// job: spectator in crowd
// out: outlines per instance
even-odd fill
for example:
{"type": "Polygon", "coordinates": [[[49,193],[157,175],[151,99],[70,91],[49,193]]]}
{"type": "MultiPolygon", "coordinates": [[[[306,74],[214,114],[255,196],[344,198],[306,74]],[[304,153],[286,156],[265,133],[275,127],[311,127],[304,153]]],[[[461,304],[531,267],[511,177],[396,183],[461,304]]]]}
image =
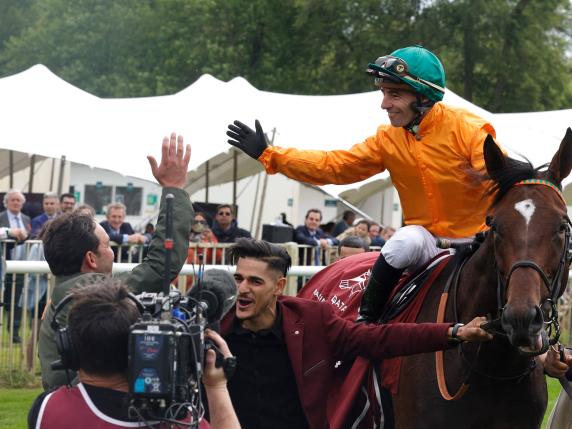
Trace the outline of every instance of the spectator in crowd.
{"type": "MultiPolygon", "coordinates": [[[[120,203],[116,203],[108,205],[106,216],[107,220],[100,223],[103,228],[108,235],[110,240],[122,246],[124,245],[135,244],[143,245],[148,243],[147,239],[144,234],[135,233],[130,223],[125,222],[126,208],[124,204],[120,203]]],[[[132,249],[135,254],[129,261],[129,246],[124,246],[121,251],[121,262],[140,262],[137,254],[139,249],[137,247],[132,249]]],[[[117,258],[117,248],[114,248],[115,257],[117,258]]]]}
{"type": "Polygon", "coordinates": [[[369,236],[371,240],[370,245],[370,246],[374,246],[381,247],[385,244],[385,240],[380,235],[382,230],[381,226],[377,223],[373,222],[371,222],[369,230],[369,236]]]}
{"type": "Polygon", "coordinates": [[[337,223],[332,233],[333,236],[337,237],[347,229],[352,226],[355,220],[356,216],[354,212],[350,210],[343,211],[342,219],[337,223]]]}
{"type": "MultiPolygon", "coordinates": [[[[19,190],[11,189],[4,195],[4,205],[7,209],[0,213],[0,235],[9,239],[15,240],[15,244],[8,244],[6,247],[6,260],[25,260],[27,256],[25,246],[23,242],[28,238],[31,231],[31,222],[29,217],[21,212],[23,206],[25,202],[25,197],[19,190]]],[[[12,316],[13,318],[13,325],[12,340],[15,344],[21,342],[19,331],[21,319],[21,310],[16,304],[13,308],[13,313],[11,316],[12,306],[18,302],[24,285],[24,274],[16,274],[11,278],[6,278],[3,297],[4,307],[8,313],[7,317],[8,331],[12,326],[12,316]],[[12,295],[14,295],[14,299],[12,302],[12,295]]]]}
{"type": "Polygon", "coordinates": [[[342,259],[346,257],[361,253],[367,252],[369,250],[369,246],[367,244],[364,240],[357,236],[352,235],[344,238],[340,242],[338,248],[338,259],[342,259]]]}
{"type": "Polygon", "coordinates": [[[44,224],[49,220],[54,218],[57,214],[60,206],[58,197],[57,193],[49,192],[44,194],[43,199],[43,207],[44,213],[32,219],[31,223],[32,227],[30,237],[32,239],[36,239],[38,236],[44,224]]]}
{"type": "Polygon", "coordinates": [[[320,224],[319,228],[321,229],[327,238],[336,238],[332,235],[336,224],[332,221],[330,221],[324,224],[320,224]]]}
{"type": "Polygon", "coordinates": [[[154,223],[148,222],[145,227],[144,234],[149,239],[148,242],[151,239],[155,231],[155,226],[152,224],[154,223]]]}
{"type": "Polygon", "coordinates": [[[367,246],[369,246],[371,242],[371,238],[369,236],[369,228],[370,224],[368,220],[364,219],[361,219],[354,223],[355,225],[347,229],[341,234],[336,237],[338,240],[342,240],[347,237],[351,236],[355,236],[359,237],[366,242],[367,246]]]}
{"type": "Polygon", "coordinates": [[[387,242],[395,233],[396,231],[396,229],[390,226],[385,226],[387,227],[384,227],[381,233],[382,238],[387,242]]]}
{"type": "MultiPolygon", "coordinates": [[[[192,220],[191,232],[189,239],[190,243],[200,243],[213,245],[219,243],[216,237],[209,228],[206,215],[202,212],[196,212],[193,221],[192,220]]],[[[197,247],[189,245],[187,264],[198,264],[202,263],[207,264],[221,264],[223,248],[216,249],[201,247],[197,247]]],[[[187,287],[191,287],[194,281],[194,276],[187,276],[187,287]]]]}
{"type": "MultiPolygon", "coordinates": [[[[61,386],[55,391],[42,393],[35,401],[28,415],[28,428],[61,429],[117,427],[133,427],[141,420],[129,412],[129,386],[127,377],[128,363],[128,343],[130,328],[140,316],[138,309],[128,297],[129,290],[117,280],[103,278],[90,285],[74,291],[68,319],[68,334],[79,364],[79,384],[74,387],[61,386]]],[[[210,412],[211,426],[206,425],[202,418],[195,427],[202,428],[236,429],[240,427],[231,402],[223,369],[215,366],[215,350],[208,350],[203,380],[210,412]]],[[[216,332],[207,330],[205,336],[214,343],[226,359],[232,356],[225,342],[216,332]]],[[[176,419],[190,425],[193,417],[188,413],[176,419]]],[[[157,428],[167,426],[151,425],[157,428]]]]}
{"type": "MultiPolygon", "coordinates": [[[[26,310],[33,312],[37,302],[38,304],[38,312],[40,316],[43,313],[46,302],[45,295],[48,285],[48,274],[36,274],[29,276],[29,280],[27,285],[26,302],[24,304],[24,293],[21,294],[19,301],[19,307],[25,307],[26,310]]],[[[32,261],[45,261],[43,243],[40,242],[30,245],[27,257],[27,260],[32,261]]],[[[37,238],[37,239],[41,241],[45,228],[43,228],[37,238]]]]}
{"type": "Polygon", "coordinates": [[[250,232],[244,229],[238,227],[234,211],[231,205],[223,204],[218,206],[213,224],[212,231],[218,240],[219,243],[233,243],[239,238],[243,237],[247,238],[251,238],[250,232]]]}
{"type": "Polygon", "coordinates": [[[67,213],[72,212],[75,208],[76,203],[76,199],[74,195],[70,193],[65,193],[60,196],[60,211],[63,213],[67,213]]]}
{"type": "MultiPolygon", "coordinates": [[[[36,330],[35,335],[30,335],[27,345],[26,352],[26,361],[28,370],[32,370],[34,358],[33,353],[34,343],[38,338],[40,323],[35,323],[35,318],[39,319],[44,311],[46,303],[46,295],[48,287],[48,274],[29,274],[26,286],[20,296],[18,303],[19,310],[28,311],[30,315],[29,319],[31,327],[36,330]]],[[[41,242],[30,245],[28,251],[27,260],[32,261],[45,261],[43,244],[41,242]]],[[[36,238],[41,240],[46,227],[46,223],[36,238]]]]}
{"type": "MultiPolygon", "coordinates": [[[[41,367],[43,385],[45,389],[66,384],[67,378],[64,371],[51,369],[51,363],[59,358],[54,337],[55,332],[50,323],[53,318],[55,308],[68,293],[87,283],[111,275],[114,259],[109,237],[105,231],[91,216],[74,211],[57,217],[47,225],[43,238],[45,257],[52,273],[57,277],[43,319],[49,323],[41,323],[38,348],[41,367]]],[[[164,249],[166,205],[165,198],[168,194],[174,195],[173,210],[177,215],[173,217],[173,248],[171,254],[171,266],[168,275],[171,281],[177,276],[187,257],[189,232],[193,211],[188,195],[183,189],[187,180],[187,169],[190,158],[190,145],[184,151],[182,136],[172,134],[170,138],[165,137],[162,146],[162,156],[160,165],[152,156],[148,157],[152,173],[163,189],[156,233],[150,245],[148,254],[144,261],[130,272],[125,274],[125,284],[135,293],[161,291],[166,273],[164,249]]],[[[68,309],[64,307],[56,319],[61,327],[66,326],[68,309]]],[[[72,371],[71,378],[76,376],[72,371]]]]}
{"type": "Polygon", "coordinates": [[[335,405],[328,401],[334,383],[336,362],[360,356],[376,360],[397,356],[446,349],[452,341],[481,341],[493,338],[478,326],[487,319],[477,318],[463,326],[458,325],[453,336],[453,329],[449,323],[366,325],[340,318],[329,303],[282,296],[291,259],[284,248],[263,241],[242,239],[229,249],[229,259],[236,265],[235,278],[238,296],[234,311],[230,310],[221,322],[221,334],[237,358],[237,369],[229,384],[230,395],[242,427],[250,429],[271,428],[320,429],[330,427],[327,411],[335,405]]]}
{"type": "Polygon", "coordinates": [[[328,238],[319,227],[323,215],[319,209],[309,209],[306,214],[304,225],[299,226],[295,229],[294,236],[294,241],[299,244],[313,246],[312,251],[306,251],[309,249],[301,248],[300,251],[300,262],[304,261],[306,265],[321,265],[321,250],[327,250],[332,246],[338,244],[338,240],[334,238],[328,238]],[[304,254],[306,255],[304,259],[304,254]]]}
{"type": "Polygon", "coordinates": [[[95,218],[96,212],[95,214],[95,209],[91,206],[87,204],[81,204],[83,205],[79,205],[75,210],[77,212],[83,214],[85,214],[93,218],[95,218]]]}

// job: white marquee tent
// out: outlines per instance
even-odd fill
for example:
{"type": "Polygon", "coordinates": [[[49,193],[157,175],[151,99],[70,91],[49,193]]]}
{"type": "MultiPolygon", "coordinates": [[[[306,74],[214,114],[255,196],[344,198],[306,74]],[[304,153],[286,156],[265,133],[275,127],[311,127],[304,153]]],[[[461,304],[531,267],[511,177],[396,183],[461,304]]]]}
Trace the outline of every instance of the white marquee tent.
{"type": "MultiPolygon", "coordinates": [[[[259,119],[267,132],[276,131],[274,143],[280,146],[329,149],[347,148],[374,133],[378,125],[388,120],[380,108],[381,98],[378,91],[357,94],[333,96],[307,96],[272,93],[258,90],[240,77],[225,83],[205,74],[186,89],[170,96],[124,99],[102,99],[81,90],[59,78],[44,66],[37,65],[21,73],[0,79],[0,148],[58,158],[65,154],[67,160],[116,171],[129,176],[152,179],[145,158],[147,154],[160,155],[159,145],[162,137],[172,131],[182,134],[192,146],[191,171],[208,160],[229,150],[225,133],[227,125],[235,118],[252,125],[255,118],[259,119]]],[[[466,108],[491,120],[496,127],[499,140],[510,149],[524,155],[536,164],[548,162],[558,146],[568,126],[572,126],[572,110],[515,114],[492,114],[448,91],[444,102],[466,108]]],[[[337,196],[349,186],[326,186],[327,191],[337,196]]],[[[251,168],[257,163],[245,163],[251,168]]],[[[358,187],[364,182],[350,186],[358,187]]]]}

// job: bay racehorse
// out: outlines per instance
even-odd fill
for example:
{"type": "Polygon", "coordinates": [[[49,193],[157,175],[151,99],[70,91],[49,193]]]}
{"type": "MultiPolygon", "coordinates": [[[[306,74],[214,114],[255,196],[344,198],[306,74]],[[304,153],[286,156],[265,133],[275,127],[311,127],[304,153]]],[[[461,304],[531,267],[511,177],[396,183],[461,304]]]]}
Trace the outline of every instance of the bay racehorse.
{"type": "Polygon", "coordinates": [[[468,344],[444,352],[442,365],[438,365],[441,357],[429,354],[406,357],[402,363],[399,390],[394,399],[396,428],[519,428],[539,428],[547,405],[547,390],[542,366],[536,356],[547,350],[549,338],[554,342],[558,329],[555,303],[564,290],[568,281],[570,226],[566,205],[560,190],[562,180],[568,176],[572,167],[572,132],[569,128],[549,166],[535,169],[531,164],[506,157],[489,135],[483,146],[487,172],[493,184],[494,200],[488,212],[487,223],[490,228],[478,249],[465,261],[457,275],[442,276],[432,287],[417,318],[417,322],[444,320],[450,322],[467,322],[476,316],[486,314],[496,320],[487,326],[495,335],[492,341],[480,345],[468,344]],[[439,386],[436,367],[440,367],[443,377],[439,386]],[[445,400],[448,395],[456,400],[445,400]]]}

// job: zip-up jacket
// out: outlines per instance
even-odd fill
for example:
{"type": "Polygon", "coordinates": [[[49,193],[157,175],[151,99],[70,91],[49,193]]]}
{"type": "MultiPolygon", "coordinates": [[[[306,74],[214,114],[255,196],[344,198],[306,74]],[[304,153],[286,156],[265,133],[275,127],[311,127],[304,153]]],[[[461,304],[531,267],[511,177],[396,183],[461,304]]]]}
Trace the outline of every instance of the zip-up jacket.
{"type": "Polygon", "coordinates": [[[379,127],[376,134],[346,150],[322,151],[275,147],[269,146],[259,158],[268,174],[281,173],[293,179],[318,185],[331,184],[347,184],[360,181],[388,169],[393,184],[399,193],[405,224],[422,226],[437,236],[455,238],[468,237],[485,229],[484,220],[491,200],[485,193],[489,184],[483,177],[486,172],[483,155],[483,143],[488,133],[497,138],[493,126],[483,119],[465,110],[436,103],[421,122],[417,136],[403,128],[384,125],[379,127]]]}

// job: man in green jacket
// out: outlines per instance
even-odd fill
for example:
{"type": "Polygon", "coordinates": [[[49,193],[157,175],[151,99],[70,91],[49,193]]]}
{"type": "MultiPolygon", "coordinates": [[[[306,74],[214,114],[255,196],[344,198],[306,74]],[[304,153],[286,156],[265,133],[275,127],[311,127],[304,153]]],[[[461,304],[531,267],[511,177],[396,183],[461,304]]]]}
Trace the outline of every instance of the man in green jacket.
{"type": "MultiPolygon", "coordinates": [[[[109,245],[109,237],[100,225],[88,215],[73,212],[56,218],[50,223],[43,237],[45,256],[51,271],[56,277],[49,304],[46,308],[41,326],[38,347],[41,366],[43,388],[48,389],[68,383],[68,376],[71,381],[77,378],[74,371],[55,370],[51,369],[51,363],[59,359],[55,338],[56,333],[51,325],[56,306],[71,290],[93,282],[103,276],[111,275],[114,257],[113,252],[109,245]]],[[[174,195],[173,212],[173,236],[174,244],[171,256],[172,263],[170,275],[171,281],[177,276],[187,257],[191,221],[194,214],[188,194],[183,190],[190,158],[190,144],[184,151],[182,135],[178,137],[173,133],[169,138],[163,138],[161,163],[158,165],[154,157],[148,156],[153,175],[163,188],[159,216],[155,235],[152,240],[145,260],[124,277],[125,284],[135,293],[148,292],[160,292],[162,289],[165,265],[164,254],[165,223],[166,211],[165,197],[169,194],[174,195]]],[[[57,314],[57,320],[60,327],[67,326],[67,305],[57,314]]]]}

